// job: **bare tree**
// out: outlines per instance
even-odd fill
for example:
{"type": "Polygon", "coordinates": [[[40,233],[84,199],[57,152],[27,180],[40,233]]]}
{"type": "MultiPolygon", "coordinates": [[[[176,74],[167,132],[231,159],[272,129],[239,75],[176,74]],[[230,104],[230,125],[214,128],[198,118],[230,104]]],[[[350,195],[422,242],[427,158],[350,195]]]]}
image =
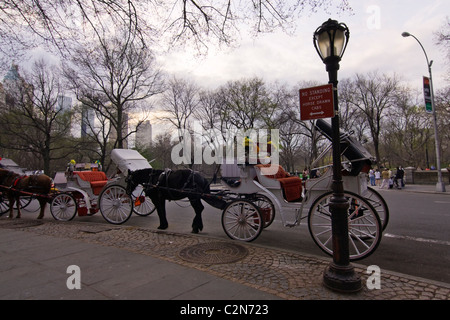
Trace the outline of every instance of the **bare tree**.
{"type": "Polygon", "coordinates": [[[396,107],[389,110],[389,116],[386,120],[386,124],[382,132],[383,141],[382,146],[390,163],[397,165],[410,166],[419,166],[423,167],[426,165],[425,160],[427,158],[426,151],[432,139],[432,125],[430,119],[419,105],[417,98],[414,103],[412,96],[412,92],[406,88],[401,88],[396,95],[396,107]]]}
{"type": "Polygon", "coordinates": [[[190,120],[192,120],[196,109],[199,104],[199,88],[194,84],[184,79],[174,77],[167,83],[167,89],[161,96],[160,102],[161,108],[160,108],[165,114],[157,118],[161,120],[167,121],[173,125],[175,129],[190,129],[190,120]]]}
{"type": "MultiPolygon", "coordinates": [[[[447,15],[445,23],[444,22],[442,26],[440,31],[435,32],[435,43],[439,46],[440,46],[444,53],[446,57],[448,68],[450,67],[450,19],[447,15]]],[[[447,76],[447,80],[450,81],[450,77],[447,76]]]]}
{"type": "Polygon", "coordinates": [[[9,54],[12,50],[21,51],[44,43],[48,47],[52,46],[63,54],[70,53],[73,44],[96,38],[100,39],[118,25],[126,25],[136,30],[142,41],[153,41],[169,49],[175,44],[191,44],[203,52],[211,42],[230,46],[240,33],[239,27],[243,24],[249,26],[253,33],[270,32],[276,29],[293,30],[297,19],[305,11],[315,12],[319,9],[328,10],[332,7],[336,7],[338,12],[351,9],[346,0],[342,0],[336,5],[330,0],[297,0],[293,1],[269,0],[236,1],[228,0],[209,1],[205,0],[173,0],[169,1],[149,0],[18,0],[3,0],[0,6],[0,49],[9,54]]]}
{"type": "Polygon", "coordinates": [[[380,137],[383,123],[382,120],[386,116],[388,108],[396,108],[396,93],[399,87],[399,81],[396,76],[390,77],[386,75],[380,75],[376,72],[373,72],[366,75],[356,74],[354,81],[354,85],[355,95],[352,97],[348,97],[347,103],[351,104],[358,110],[362,112],[369,127],[371,136],[374,146],[375,156],[378,163],[380,162],[380,137]]]}
{"type": "MultiPolygon", "coordinates": [[[[156,65],[155,60],[147,46],[131,34],[132,30],[123,30],[123,32],[111,38],[104,38],[98,43],[89,48],[80,46],[72,55],[71,65],[65,64],[64,68],[65,74],[77,98],[103,117],[109,120],[115,134],[114,147],[123,148],[124,142],[133,131],[128,131],[128,118],[131,113],[137,111],[138,103],[148,103],[149,98],[163,91],[163,81],[162,74],[156,65]]],[[[136,130],[145,119],[139,119],[136,126],[136,130]]]]}
{"type": "Polygon", "coordinates": [[[1,50],[7,53],[16,48],[16,54],[22,50],[44,44],[48,48],[56,48],[58,52],[64,55],[70,53],[73,44],[92,40],[94,38],[102,38],[105,34],[109,33],[114,25],[126,25],[136,30],[141,39],[145,39],[149,34],[150,29],[147,25],[145,18],[145,4],[141,1],[115,0],[104,0],[100,1],[94,0],[58,0],[54,1],[44,0],[3,0],[0,6],[0,36],[1,50]]]}
{"type": "Polygon", "coordinates": [[[339,109],[341,125],[341,130],[347,132],[353,132],[353,136],[362,142],[370,135],[370,131],[368,127],[368,123],[365,119],[365,115],[363,111],[355,106],[352,102],[356,100],[359,93],[356,87],[356,82],[350,78],[340,80],[338,94],[339,92],[339,109]]]}
{"type": "Polygon", "coordinates": [[[250,79],[244,79],[236,81],[231,81],[220,88],[221,104],[221,116],[224,121],[228,122],[227,129],[232,128],[231,127],[243,130],[255,129],[263,124],[263,115],[269,113],[272,106],[268,91],[267,91],[265,82],[259,78],[254,78],[250,79]]]}
{"type": "Polygon", "coordinates": [[[41,60],[34,63],[31,73],[22,78],[18,78],[12,83],[6,85],[7,103],[0,113],[0,124],[2,128],[0,143],[1,148],[21,151],[32,155],[37,158],[45,173],[50,175],[52,161],[65,158],[74,150],[70,136],[70,130],[71,112],[58,106],[58,100],[62,93],[61,77],[58,69],[41,60]]]}

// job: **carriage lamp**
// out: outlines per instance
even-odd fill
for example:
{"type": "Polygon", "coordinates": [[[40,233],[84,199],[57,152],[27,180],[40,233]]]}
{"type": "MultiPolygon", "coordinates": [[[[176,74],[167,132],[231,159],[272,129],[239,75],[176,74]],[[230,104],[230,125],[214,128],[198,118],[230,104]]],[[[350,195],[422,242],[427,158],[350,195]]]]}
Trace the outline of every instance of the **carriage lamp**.
{"type": "Polygon", "coordinates": [[[333,85],[334,103],[335,115],[332,119],[333,178],[332,187],[333,196],[330,201],[330,207],[332,227],[333,260],[326,269],[323,275],[323,282],[325,286],[333,290],[344,292],[353,292],[358,291],[362,288],[360,276],[354,271],[354,267],[350,263],[349,253],[348,212],[349,205],[344,195],[344,191],[341,169],[341,159],[338,102],[337,87],[338,82],[337,77],[337,72],[339,69],[339,63],[346,49],[349,37],[349,30],[346,25],[335,20],[329,19],[316,29],[313,36],[314,47],[325,65],[329,76],[329,83],[333,85]]]}

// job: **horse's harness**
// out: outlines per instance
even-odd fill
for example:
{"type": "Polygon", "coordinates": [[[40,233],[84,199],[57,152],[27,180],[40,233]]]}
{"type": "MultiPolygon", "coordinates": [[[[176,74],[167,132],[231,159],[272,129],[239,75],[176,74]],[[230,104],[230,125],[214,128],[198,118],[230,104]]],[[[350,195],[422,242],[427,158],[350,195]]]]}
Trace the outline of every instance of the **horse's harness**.
{"type": "MultiPolygon", "coordinates": [[[[169,186],[169,178],[173,171],[172,169],[167,168],[162,172],[160,173],[156,180],[156,184],[149,183],[144,187],[149,188],[153,188],[157,189],[159,188],[164,189],[172,196],[171,192],[171,188],[169,186]],[[165,185],[163,185],[164,183],[165,181],[165,185]]],[[[196,172],[190,169],[190,173],[184,184],[181,189],[177,189],[176,191],[178,191],[183,192],[190,184],[190,187],[194,189],[196,186],[195,178],[196,172]]],[[[152,181],[152,179],[156,174],[154,173],[155,169],[154,171],[153,167],[149,174],[149,181],[152,181]]]]}
{"type": "Polygon", "coordinates": [[[20,175],[12,171],[8,171],[8,172],[3,178],[0,182],[0,185],[6,187],[10,189],[15,188],[17,187],[20,181],[26,178],[30,178],[29,187],[32,187],[36,182],[34,178],[37,176],[33,175],[31,176],[25,175],[20,175]]]}

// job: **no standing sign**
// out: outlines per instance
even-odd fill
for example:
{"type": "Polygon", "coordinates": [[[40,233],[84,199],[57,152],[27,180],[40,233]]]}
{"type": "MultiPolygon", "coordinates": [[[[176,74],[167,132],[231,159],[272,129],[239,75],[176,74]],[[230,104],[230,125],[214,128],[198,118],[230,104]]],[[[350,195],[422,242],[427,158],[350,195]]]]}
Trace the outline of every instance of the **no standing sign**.
{"type": "Polygon", "coordinates": [[[304,121],[307,120],[312,120],[322,118],[330,118],[334,117],[334,111],[333,86],[334,85],[330,84],[320,86],[302,89],[299,90],[300,100],[300,120],[304,121]]]}

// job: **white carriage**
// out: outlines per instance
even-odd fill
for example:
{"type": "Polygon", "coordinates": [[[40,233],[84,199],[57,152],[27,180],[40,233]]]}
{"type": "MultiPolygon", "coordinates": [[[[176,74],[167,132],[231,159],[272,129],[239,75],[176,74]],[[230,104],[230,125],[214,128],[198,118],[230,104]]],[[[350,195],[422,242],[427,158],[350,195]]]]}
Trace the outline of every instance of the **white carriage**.
{"type": "Polygon", "coordinates": [[[133,212],[139,215],[150,215],[155,209],[150,200],[143,195],[142,187],[136,189],[132,195],[128,195],[125,188],[126,184],[125,180],[128,170],[134,170],[148,168],[152,168],[147,160],[135,150],[123,149],[114,149],[111,153],[111,158],[116,168],[116,173],[113,177],[108,179],[104,172],[97,170],[69,170],[65,174],[55,177],[55,187],[62,191],[56,193],[51,202],[50,207],[51,213],[56,220],[65,221],[69,221],[73,219],[77,213],[80,216],[92,215],[100,211],[102,215],[109,223],[116,224],[121,224],[127,221],[133,212]]]}
{"type": "MultiPolygon", "coordinates": [[[[332,255],[331,213],[329,207],[332,194],[331,188],[332,180],[332,165],[312,169],[325,171],[318,177],[303,181],[297,176],[293,176],[284,171],[282,167],[277,165],[249,164],[222,164],[222,183],[228,191],[224,193],[236,194],[236,199],[228,203],[222,213],[222,225],[226,234],[233,239],[247,241],[252,241],[258,237],[264,228],[268,227],[274,220],[275,214],[280,216],[284,227],[297,227],[304,218],[308,218],[308,225],[311,236],[315,242],[325,253],[332,255]]],[[[350,260],[357,260],[367,257],[376,249],[381,240],[382,230],[386,227],[389,215],[386,203],[382,197],[374,190],[367,186],[367,173],[371,164],[371,156],[364,147],[347,134],[342,134],[341,139],[341,145],[342,155],[348,160],[343,163],[343,170],[344,195],[349,204],[348,217],[350,260]]],[[[326,136],[330,138],[331,127],[325,121],[318,121],[315,126],[326,136]]]]}

